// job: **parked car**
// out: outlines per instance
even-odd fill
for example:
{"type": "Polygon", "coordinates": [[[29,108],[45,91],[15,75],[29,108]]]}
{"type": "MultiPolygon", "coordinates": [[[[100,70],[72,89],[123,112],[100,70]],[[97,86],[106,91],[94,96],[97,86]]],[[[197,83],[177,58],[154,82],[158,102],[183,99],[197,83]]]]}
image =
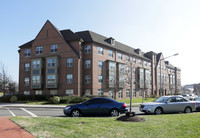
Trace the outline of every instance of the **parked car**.
{"type": "Polygon", "coordinates": [[[199,97],[195,99],[196,107],[196,111],[200,111],[200,97],[199,97]]]}
{"type": "Polygon", "coordinates": [[[139,108],[141,112],[150,113],[159,114],[168,113],[177,112],[181,112],[190,113],[196,110],[195,102],[190,101],[184,98],[185,97],[177,96],[163,96],[150,103],[145,103],[141,104],[139,108]]]}
{"type": "Polygon", "coordinates": [[[99,98],[93,98],[85,102],[78,104],[66,106],[64,109],[64,114],[68,116],[76,117],[85,116],[95,116],[106,115],[115,116],[119,116],[119,114],[122,114],[127,112],[128,111],[126,103],[119,102],[111,99],[102,97],[97,97],[99,98]]]}
{"type": "Polygon", "coordinates": [[[185,99],[189,100],[190,99],[190,95],[188,94],[184,94],[182,95],[185,99]]]}
{"type": "Polygon", "coordinates": [[[195,100],[196,97],[197,99],[197,95],[193,94],[189,94],[190,97],[189,100],[195,100]]]}

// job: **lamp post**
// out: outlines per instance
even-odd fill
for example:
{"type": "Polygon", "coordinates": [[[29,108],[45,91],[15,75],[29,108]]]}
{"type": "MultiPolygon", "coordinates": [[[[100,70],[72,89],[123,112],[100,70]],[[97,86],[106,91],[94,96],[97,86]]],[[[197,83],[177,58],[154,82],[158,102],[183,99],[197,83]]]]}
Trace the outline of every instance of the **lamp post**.
{"type": "Polygon", "coordinates": [[[177,53],[175,54],[174,54],[165,58],[161,59],[160,60],[160,87],[159,96],[161,96],[162,92],[162,73],[161,68],[162,70],[161,65],[161,61],[171,57],[176,56],[179,54],[177,53]]]}

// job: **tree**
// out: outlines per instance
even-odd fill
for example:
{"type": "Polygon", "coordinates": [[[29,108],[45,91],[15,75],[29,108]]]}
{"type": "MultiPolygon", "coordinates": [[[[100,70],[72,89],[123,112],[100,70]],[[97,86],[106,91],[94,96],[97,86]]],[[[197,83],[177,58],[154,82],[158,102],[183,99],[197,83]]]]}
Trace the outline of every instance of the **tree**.
{"type": "Polygon", "coordinates": [[[130,60],[130,55],[131,54],[127,55],[126,61],[127,61],[124,67],[126,79],[126,83],[129,87],[130,85],[130,114],[132,111],[132,97],[133,91],[134,77],[133,79],[134,76],[133,71],[135,71],[134,62],[133,60],[130,60]]]}
{"type": "Polygon", "coordinates": [[[4,65],[2,64],[1,63],[0,76],[0,91],[3,92],[4,96],[6,93],[7,92],[13,92],[13,94],[16,90],[16,82],[13,82],[11,78],[8,74],[6,70],[4,65]]]}

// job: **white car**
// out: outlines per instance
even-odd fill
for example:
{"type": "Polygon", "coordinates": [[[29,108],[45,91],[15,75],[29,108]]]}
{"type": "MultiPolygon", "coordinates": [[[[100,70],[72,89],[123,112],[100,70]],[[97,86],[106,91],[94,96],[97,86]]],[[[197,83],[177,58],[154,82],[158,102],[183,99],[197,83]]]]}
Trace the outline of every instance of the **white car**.
{"type": "Polygon", "coordinates": [[[181,112],[190,113],[196,110],[196,103],[188,100],[183,97],[177,96],[163,96],[153,101],[155,102],[145,103],[141,104],[139,108],[141,112],[158,114],[168,113],[177,112],[181,112]]]}

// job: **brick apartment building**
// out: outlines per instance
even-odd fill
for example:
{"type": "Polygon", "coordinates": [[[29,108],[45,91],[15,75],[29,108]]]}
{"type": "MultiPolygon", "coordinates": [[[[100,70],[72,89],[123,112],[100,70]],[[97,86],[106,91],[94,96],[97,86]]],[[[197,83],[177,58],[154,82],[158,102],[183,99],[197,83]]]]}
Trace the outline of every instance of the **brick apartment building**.
{"type": "Polygon", "coordinates": [[[105,95],[116,98],[128,98],[130,95],[130,86],[132,85],[132,93],[134,97],[147,96],[158,95],[178,94],[181,89],[181,70],[164,60],[162,53],[149,52],[145,53],[138,49],[133,48],[116,41],[111,37],[106,37],[91,31],[84,31],[75,33],[70,30],[59,30],[49,21],[47,21],[42,28],[36,37],[36,38],[20,46],[19,47],[19,93],[26,95],[77,95],[81,96],[86,95],[105,95]]]}

